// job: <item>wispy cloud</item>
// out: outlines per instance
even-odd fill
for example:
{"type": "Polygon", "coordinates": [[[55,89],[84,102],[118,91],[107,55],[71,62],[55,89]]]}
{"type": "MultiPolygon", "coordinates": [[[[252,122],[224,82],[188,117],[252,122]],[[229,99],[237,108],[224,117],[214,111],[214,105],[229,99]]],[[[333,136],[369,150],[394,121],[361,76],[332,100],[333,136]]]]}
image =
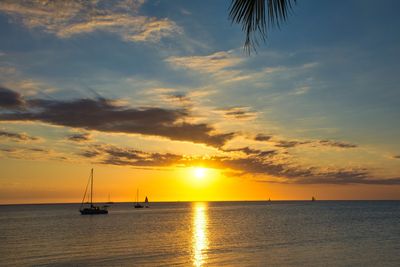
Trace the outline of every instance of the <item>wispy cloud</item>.
{"type": "Polygon", "coordinates": [[[7,0],[0,2],[0,12],[6,13],[16,21],[21,22],[25,27],[42,29],[47,32],[54,34],[60,38],[67,38],[79,34],[88,33],[100,30],[114,33],[119,35],[123,40],[136,42],[143,41],[157,42],[163,37],[173,35],[181,32],[181,28],[172,21],[166,18],[161,19],[139,15],[139,10],[144,2],[143,0],[113,1],[82,1],[78,0],[68,1],[37,1],[7,0]]]}
{"type": "Polygon", "coordinates": [[[284,140],[280,140],[276,142],[275,146],[285,148],[291,148],[299,145],[308,144],[311,142],[309,141],[292,141],[284,140]]]}
{"type": "Polygon", "coordinates": [[[254,140],[259,141],[269,141],[272,137],[271,135],[259,134],[257,134],[254,138],[254,140]]]}
{"type": "Polygon", "coordinates": [[[328,139],[320,140],[294,140],[278,139],[270,135],[259,134],[254,137],[254,140],[259,141],[267,141],[272,144],[276,147],[285,148],[292,148],[304,145],[308,145],[311,147],[318,147],[322,146],[334,148],[345,149],[358,148],[358,145],[346,142],[334,140],[326,140],[328,139]]]}
{"type": "Polygon", "coordinates": [[[40,147],[30,147],[26,146],[16,147],[0,146],[0,157],[5,156],[8,158],[28,160],[51,160],[66,161],[70,160],[65,153],[56,152],[56,151],[40,147]]]}
{"type": "Polygon", "coordinates": [[[170,57],[165,60],[175,67],[188,69],[206,73],[210,73],[215,74],[223,70],[234,66],[238,64],[244,60],[242,58],[234,55],[230,52],[220,51],[222,52],[217,52],[210,55],[202,56],[192,56],[174,57],[170,57]]]}
{"type": "Polygon", "coordinates": [[[232,175],[249,175],[254,177],[257,181],[262,182],[293,184],[336,184],[340,185],[353,184],[376,184],[391,185],[400,184],[400,177],[384,178],[378,178],[372,175],[368,170],[356,168],[336,169],[323,169],[315,167],[305,167],[294,164],[289,160],[282,157],[278,151],[263,151],[246,147],[234,149],[225,149],[226,156],[194,157],[190,157],[177,154],[167,153],[156,153],[146,152],[130,148],[125,148],[109,145],[101,144],[97,144],[89,147],[78,155],[88,158],[93,162],[110,165],[154,168],[165,167],[190,167],[200,165],[218,169],[232,175]],[[243,152],[243,154],[236,154],[230,157],[230,153],[235,153],[238,152],[243,152]]]}
{"type": "Polygon", "coordinates": [[[0,130],[0,138],[6,138],[15,141],[19,142],[20,141],[26,142],[31,141],[38,141],[39,139],[38,137],[30,136],[25,133],[18,133],[6,131],[0,130]]]}
{"type": "Polygon", "coordinates": [[[327,146],[342,148],[356,148],[359,147],[355,144],[348,143],[339,141],[329,140],[320,140],[320,144],[327,146]]]}
{"type": "Polygon", "coordinates": [[[258,114],[257,112],[253,111],[252,111],[250,107],[246,107],[241,106],[237,107],[221,108],[216,110],[217,112],[222,113],[222,115],[226,118],[230,119],[243,120],[252,120],[256,118],[258,114]]]}
{"type": "Polygon", "coordinates": [[[90,140],[91,138],[90,134],[88,133],[78,133],[70,135],[67,138],[67,140],[75,142],[85,142],[90,140]]]}

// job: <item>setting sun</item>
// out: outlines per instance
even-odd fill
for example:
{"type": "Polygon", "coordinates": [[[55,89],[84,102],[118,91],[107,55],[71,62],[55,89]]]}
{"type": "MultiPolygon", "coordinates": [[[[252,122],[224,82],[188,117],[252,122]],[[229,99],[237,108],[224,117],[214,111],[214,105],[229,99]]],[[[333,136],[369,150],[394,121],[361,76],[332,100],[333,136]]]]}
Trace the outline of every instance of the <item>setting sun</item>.
{"type": "Polygon", "coordinates": [[[200,179],[205,177],[206,175],[206,168],[198,167],[196,168],[194,168],[193,173],[194,171],[194,175],[195,177],[200,179]]]}

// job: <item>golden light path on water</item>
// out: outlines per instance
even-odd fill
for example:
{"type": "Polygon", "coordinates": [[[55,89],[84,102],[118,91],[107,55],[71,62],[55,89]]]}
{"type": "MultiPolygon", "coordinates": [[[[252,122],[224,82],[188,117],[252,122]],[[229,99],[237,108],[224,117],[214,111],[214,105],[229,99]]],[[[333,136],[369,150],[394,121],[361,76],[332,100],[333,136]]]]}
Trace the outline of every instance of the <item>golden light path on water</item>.
{"type": "Polygon", "coordinates": [[[193,250],[193,266],[202,266],[206,261],[207,255],[206,257],[205,251],[208,247],[207,228],[207,203],[193,203],[193,234],[192,238],[193,250]]]}

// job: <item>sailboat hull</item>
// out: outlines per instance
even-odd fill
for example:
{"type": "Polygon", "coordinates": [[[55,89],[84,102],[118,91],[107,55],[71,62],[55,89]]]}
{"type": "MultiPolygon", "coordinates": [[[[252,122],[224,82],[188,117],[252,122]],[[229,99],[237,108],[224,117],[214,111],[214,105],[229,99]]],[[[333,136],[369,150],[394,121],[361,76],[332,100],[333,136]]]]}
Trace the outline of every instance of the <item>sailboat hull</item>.
{"type": "Polygon", "coordinates": [[[104,214],[108,214],[108,210],[96,207],[97,208],[85,208],[80,210],[81,215],[91,215],[104,214]]]}

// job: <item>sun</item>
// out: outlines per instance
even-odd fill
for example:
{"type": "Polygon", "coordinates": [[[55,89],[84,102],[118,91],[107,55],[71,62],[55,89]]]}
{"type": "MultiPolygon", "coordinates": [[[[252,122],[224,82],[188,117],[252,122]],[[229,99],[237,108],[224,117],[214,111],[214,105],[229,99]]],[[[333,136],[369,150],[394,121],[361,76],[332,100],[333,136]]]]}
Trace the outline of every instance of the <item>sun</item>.
{"type": "Polygon", "coordinates": [[[193,173],[194,171],[194,176],[199,179],[201,179],[205,177],[206,175],[206,168],[199,167],[195,167],[197,168],[194,168],[193,173]]]}

